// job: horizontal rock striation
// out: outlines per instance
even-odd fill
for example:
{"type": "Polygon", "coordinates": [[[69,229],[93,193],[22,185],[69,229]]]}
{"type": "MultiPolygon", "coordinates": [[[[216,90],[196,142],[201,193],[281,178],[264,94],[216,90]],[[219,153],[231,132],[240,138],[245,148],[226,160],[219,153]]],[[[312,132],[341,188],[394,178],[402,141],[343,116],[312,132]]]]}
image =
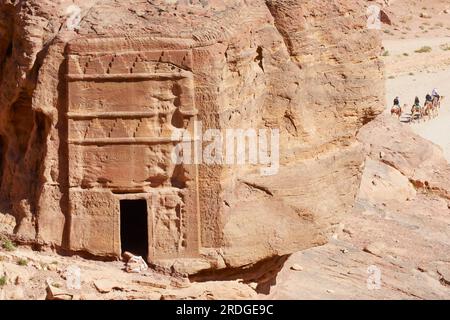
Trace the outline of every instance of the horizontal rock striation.
{"type": "Polygon", "coordinates": [[[68,252],[87,252],[96,256],[119,256],[123,248],[122,201],[146,200],[148,231],[145,253],[150,262],[189,273],[207,269],[236,268],[325,243],[335,226],[352,207],[359,185],[364,157],[362,148],[356,137],[358,130],[384,109],[383,66],[378,58],[381,44],[376,32],[366,29],[365,1],[261,1],[112,1],[0,1],[0,203],[2,212],[12,214],[18,222],[15,231],[18,236],[48,244],[68,252]],[[278,129],[280,142],[279,169],[276,174],[263,176],[258,165],[173,165],[169,157],[173,142],[169,138],[176,128],[192,129],[195,121],[201,121],[204,129],[278,129]]]}

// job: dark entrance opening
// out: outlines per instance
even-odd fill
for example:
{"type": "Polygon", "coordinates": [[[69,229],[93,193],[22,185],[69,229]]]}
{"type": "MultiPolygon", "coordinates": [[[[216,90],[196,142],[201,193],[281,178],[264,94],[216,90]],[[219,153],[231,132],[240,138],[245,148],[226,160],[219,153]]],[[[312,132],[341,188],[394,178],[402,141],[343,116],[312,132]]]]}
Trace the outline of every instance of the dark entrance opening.
{"type": "Polygon", "coordinates": [[[148,234],[147,211],[147,204],[146,200],[120,200],[120,214],[121,246],[122,252],[127,251],[135,255],[142,256],[146,261],[148,253],[148,234]]]}
{"type": "Polygon", "coordinates": [[[3,138],[4,137],[0,136],[0,187],[2,182],[3,168],[3,162],[5,150],[4,149],[4,143],[3,138]]]}

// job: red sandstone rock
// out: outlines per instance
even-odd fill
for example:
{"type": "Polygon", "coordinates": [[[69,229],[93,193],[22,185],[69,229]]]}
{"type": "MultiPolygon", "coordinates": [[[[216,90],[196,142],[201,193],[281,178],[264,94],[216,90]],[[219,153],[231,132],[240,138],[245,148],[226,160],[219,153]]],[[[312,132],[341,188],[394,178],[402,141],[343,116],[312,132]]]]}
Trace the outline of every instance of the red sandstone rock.
{"type": "Polygon", "coordinates": [[[355,135],[359,128],[383,109],[382,65],[378,59],[380,43],[375,32],[367,30],[364,2],[342,0],[330,2],[305,1],[209,1],[208,5],[180,3],[175,5],[162,1],[23,1],[16,3],[0,0],[0,86],[1,210],[16,216],[18,235],[70,250],[86,252],[98,256],[120,256],[124,247],[121,232],[121,201],[144,200],[147,213],[146,241],[143,245],[149,262],[170,267],[182,266],[184,273],[210,268],[239,267],[273,256],[286,254],[325,243],[333,228],[351,208],[357,191],[364,157],[355,135]],[[181,127],[192,129],[193,120],[201,120],[204,128],[275,128],[280,130],[280,169],[277,175],[262,177],[257,166],[174,165],[170,160],[172,131],[181,127]],[[75,4],[80,7],[80,25],[70,26],[78,20],[75,4]]]}
{"type": "Polygon", "coordinates": [[[450,296],[449,277],[449,264],[445,257],[450,256],[450,203],[448,195],[450,188],[450,166],[444,157],[441,148],[414,134],[407,124],[402,124],[389,115],[382,115],[361,129],[357,136],[363,144],[368,155],[366,162],[360,189],[353,212],[342,221],[345,227],[337,237],[324,246],[308,249],[291,255],[273,282],[269,296],[261,295],[260,298],[287,299],[394,299],[446,299],[450,296]],[[381,277],[378,290],[367,285],[373,270],[379,270],[381,277]],[[288,267],[297,264],[304,266],[304,272],[295,272],[288,267]],[[335,291],[327,295],[327,289],[335,291]]]}

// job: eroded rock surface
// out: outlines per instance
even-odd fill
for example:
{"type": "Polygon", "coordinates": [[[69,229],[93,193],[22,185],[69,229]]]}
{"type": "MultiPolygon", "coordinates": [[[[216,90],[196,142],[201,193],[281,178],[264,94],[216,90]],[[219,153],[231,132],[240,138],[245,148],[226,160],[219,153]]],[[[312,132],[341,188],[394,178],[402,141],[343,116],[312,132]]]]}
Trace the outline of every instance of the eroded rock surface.
{"type": "Polygon", "coordinates": [[[408,126],[400,124],[389,116],[383,115],[361,129],[358,136],[365,146],[368,156],[354,212],[343,221],[342,229],[332,241],[324,246],[307,250],[293,254],[288,260],[274,282],[269,297],[278,299],[450,299],[450,291],[445,270],[450,270],[450,200],[448,196],[450,189],[450,168],[439,147],[414,134],[408,126]],[[288,269],[295,264],[302,266],[303,271],[295,271],[288,269]]]}
{"type": "Polygon", "coordinates": [[[62,257],[53,253],[36,252],[22,247],[10,252],[0,251],[0,258],[2,262],[0,266],[0,277],[4,282],[0,287],[0,300],[45,300],[168,300],[175,299],[182,300],[205,299],[211,300],[248,299],[253,299],[257,296],[256,292],[250,285],[237,280],[223,281],[211,281],[199,283],[191,283],[188,279],[154,272],[150,270],[137,274],[131,274],[123,271],[125,263],[121,262],[98,262],[77,257],[62,257]]]}
{"type": "Polygon", "coordinates": [[[375,31],[367,30],[364,1],[217,1],[172,4],[166,1],[13,1],[0,0],[0,85],[1,211],[14,215],[17,221],[16,232],[20,237],[66,250],[86,252],[98,256],[120,256],[122,248],[120,229],[121,201],[146,199],[148,214],[148,242],[143,249],[150,262],[189,273],[211,268],[238,267],[325,243],[336,224],[350,211],[358,188],[364,156],[362,148],[355,136],[360,127],[382,111],[384,91],[382,66],[378,58],[380,43],[375,31]],[[174,143],[169,139],[176,128],[192,128],[194,120],[202,121],[203,129],[258,128],[280,129],[280,167],[277,175],[261,176],[259,166],[173,165],[168,158],[174,143]]]}

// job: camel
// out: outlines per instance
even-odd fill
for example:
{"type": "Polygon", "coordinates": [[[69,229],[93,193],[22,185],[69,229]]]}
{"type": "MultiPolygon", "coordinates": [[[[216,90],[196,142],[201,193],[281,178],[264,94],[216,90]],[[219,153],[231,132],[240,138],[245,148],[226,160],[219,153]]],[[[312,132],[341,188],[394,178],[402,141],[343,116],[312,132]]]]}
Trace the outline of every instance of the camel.
{"type": "Polygon", "coordinates": [[[434,119],[435,115],[435,112],[436,108],[434,103],[431,101],[427,101],[424,106],[423,111],[423,112],[422,116],[428,116],[428,120],[432,119],[430,118],[433,117],[434,119]]]}
{"type": "Polygon", "coordinates": [[[433,98],[433,104],[436,109],[436,110],[440,109],[441,104],[442,100],[446,97],[442,96],[439,99],[436,97],[433,98]]]}
{"type": "Polygon", "coordinates": [[[441,98],[434,97],[433,99],[432,106],[433,113],[433,117],[437,117],[438,116],[441,105],[442,100],[444,99],[444,96],[439,97],[441,98]]]}
{"type": "Polygon", "coordinates": [[[417,119],[420,124],[420,120],[423,116],[423,108],[419,105],[413,105],[411,109],[411,114],[410,123],[413,123],[417,115],[417,119]]]}
{"type": "Polygon", "coordinates": [[[398,105],[394,105],[391,109],[391,116],[395,114],[395,116],[396,114],[399,120],[402,114],[402,108],[398,105]]]}

